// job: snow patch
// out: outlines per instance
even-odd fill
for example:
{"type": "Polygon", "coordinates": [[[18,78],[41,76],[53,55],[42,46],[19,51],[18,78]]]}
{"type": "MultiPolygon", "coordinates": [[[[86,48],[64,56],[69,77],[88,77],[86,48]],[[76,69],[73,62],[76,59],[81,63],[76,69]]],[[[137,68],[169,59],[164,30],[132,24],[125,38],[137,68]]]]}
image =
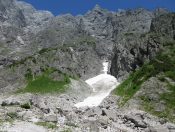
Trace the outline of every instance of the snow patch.
{"type": "Polygon", "coordinates": [[[107,74],[108,70],[108,65],[109,63],[105,61],[103,63],[103,74],[101,74],[87,80],[86,79],[86,83],[90,85],[93,89],[93,93],[82,102],[80,102],[76,104],[75,103],[75,107],[79,108],[82,107],[94,107],[100,105],[100,104],[103,100],[104,99],[110,94],[112,90],[116,88],[117,85],[119,85],[119,83],[115,77],[111,75],[107,74]]]}
{"type": "Polygon", "coordinates": [[[24,42],[22,38],[20,37],[22,36],[17,36],[17,40],[22,44],[24,44],[24,42]]]}

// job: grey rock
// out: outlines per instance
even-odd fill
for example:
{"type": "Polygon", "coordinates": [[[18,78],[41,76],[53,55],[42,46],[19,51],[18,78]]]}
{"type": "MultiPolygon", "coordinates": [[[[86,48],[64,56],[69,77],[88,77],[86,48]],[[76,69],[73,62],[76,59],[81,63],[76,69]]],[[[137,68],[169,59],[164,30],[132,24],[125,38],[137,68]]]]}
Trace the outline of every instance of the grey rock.
{"type": "Polygon", "coordinates": [[[146,130],[149,132],[169,132],[169,130],[168,129],[161,126],[158,126],[154,127],[150,127],[146,130]]]}
{"type": "Polygon", "coordinates": [[[114,121],[118,120],[116,119],[117,117],[117,115],[115,110],[104,110],[104,112],[109,119],[114,121]]]}
{"type": "Polygon", "coordinates": [[[64,125],[66,122],[66,117],[64,116],[59,116],[57,119],[57,120],[60,125],[64,125]]]}
{"type": "Polygon", "coordinates": [[[155,109],[156,112],[163,112],[165,109],[165,103],[161,103],[161,102],[157,104],[156,104],[154,109],[155,109]]]}
{"type": "Polygon", "coordinates": [[[109,122],[107,121],[109,120],[107,116],[100,116],[98,120],[98,121],[102,127],[102,128],[106,128],[109,122]]]}
{"type": "Polygon", "coordinates": [[[47,115],[43,117],[43,120],[47,122],[57,122],[57,120],[58,120],[56,115],[47,115]]]}
{"type": "MultiPolygon", "coordinates": [[[[159,16],[159,15],[154,16],[152,12],[146,11],[143,9],[138,10],[134,11],[128,11],[129,17],[125,19],[125,15],[124,18],[127,22],[133,19],[137,16],[142,21],[139,21],[136,25],[132,24],[132,27],[137,26],[133,31],[131,26],[129,29],[122,19],[121,23],[122,22],[123,23],[123,27],[121,26],[122,29],[120,30],[116,26],[116,42],[114,50],[115,53],[113,57],[110,70],[111,74],[118,78],[123,79],[127,77],[129,72],[134,70],[141,66],[144,62],[145,61],[154,58],[156,54],[161,48],[164,41],[163,36],[164,36],[170,40],[173,40],[174,30],[172,27],[174,23],[169,23],[174,20],[174,15],[171,13],[167,13],[163,11],[159,14],[163,13],[163,14],[159,16]],[[143,22],[142,15],[141,16],[142,13],[146,15],[147,20],[143,22]],[[157,34],[157,37],[156,37],[152,34],[157,34]],[[165,35],[165,31],[166,29],[167,33],[165,35]],[[125,30],[123,30],[124,27],[125,30]],[[127,32],[124,31],[126,30],[127,32]]],[[[135,20],[132,21],[135,22],[135,20]]]]}
{"type": "Polygon", "coordinates": [[[45,105],[44,99],[43,101],[42,97],[38,96],[33,96],[30,101],[31,104],[38,108],[43,112],[46,114],[50,113],[50,107],[49,109],[47,105],[45,105]]]}
{"type": "Polygon", "coordinates": [[[153,12],[141,8],[134,10],[130,10],[115,12],[111,12],[98,6],[93,9],[84,15],[75,17],[69,14],[62,15],[54,17],[49,11],[38,11],[29,4],[21,1],[11,0],[5,1],[1,0],[1,4],[2,28],[2,33],[0,33],[0,37],[2,41],[2,49],[0,52],[0,63],[3,68],[0,75],[0,88],[4,89],[8,87],[7,91],[12,89],[16,89],[25,85],[25,75],[28,69],[32,67],[32,72],[37,75],[41,74],[44,67],[53,67],[70,75],[79,77],[84,80],[100,73],[102,69],[101,60],[105,58],[111,62],[110,73],[121,80],[125,78],[132,71],[143,64],[145,60],[150,59],[155,56],[156,52],[158,52],[161,46],[158,40],[152,36],[146,35],[149,31],[159,33],[163,35],[164,31],[168,30],[167,36],[172,39],[174,29],[168,27],[172,27],[170,21],[174,19],[174,15],[162,9],[158,9],[153,12]],[[15,68],[16,73],[10,73],[7,67],[10,65],[25,60],[24,64],[20,64],[20,66],[15,68]],[[49,49],[46,53],[38,54],[38,52],[47,48],[49,49]],[[10,80],[2,77],[5,75],[12,78],[10,80]],[[30,56],[34,59],[26,59],[30,56]],[[167,22],[164,22],[164,17],[167,22]],[[129,26],[127,22],[131,23],[129,26]],[[82,38],[86,38],[83,41],[82,38]],[[19,82],[16,84],[13,82],[19,82]]]}
{"type": "Polygon", "coordinates": [[[92,87],[91,87],[86,83],[82,80],[78,79],[80,80],[75,80],[71,79],[71,83],[69,87],[69,90],[67,92],[68,95],[72,97],[75,97],[77,101],[81,101],[87,97],[92,93],[92,87]]]}
{"type": "Polygon", "coordinates": [[[170,132],[174,132],[175,130],[175,125],[170,123],[167,123],[167,128],[168,128],[170,132]]]}
{"type": "Polygon", "coordinates": [[[18,101],[12,100],[10,103],[10,105],[20,105],[20,102],[18,101]]]}
{"type": "Polygon", "coordinates": [[[1,107],[2,106],[9,106],[16,105],[20,105],[20,102],[15,100],[11,100],[10,99],[6,100],[2,101],[1,107]]]}
{"type": "Polygon", "coordinates": [[[135,124],[135,128],[136,127],[146,128],[147,126],[147,125],[143,120],[141,116],[137,115],[125,115],[125,117],[124,118],[128,121],[130,121],[135,124]]]}

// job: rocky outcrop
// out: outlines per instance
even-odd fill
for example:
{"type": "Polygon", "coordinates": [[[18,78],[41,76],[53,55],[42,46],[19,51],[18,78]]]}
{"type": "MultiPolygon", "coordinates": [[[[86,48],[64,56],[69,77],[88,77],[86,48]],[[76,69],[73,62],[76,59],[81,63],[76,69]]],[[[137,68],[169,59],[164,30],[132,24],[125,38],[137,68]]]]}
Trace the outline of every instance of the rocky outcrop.
{"type": "Polygon", "coordinates": [[[163,49],[163,44],[171,41],[174,40],[174,28],[173,30],[174,21],[173,23],[174,18],[174,14],[165,12],[167,13],[164,14],[159,16],[153,17],[153,15],[148,19],[147,24],[145,24],[141,22],[143,25],[147,25],[147,29],[146,27],[145,30],[139,30],[140,28],[139,29],[135,28],[135,31],[128,32],[123,34],[119,34],[116,38],[117,42],[114,49],[114,53],[115,53],[112,60],[111,67],[110,72],[111,70],[111,74],[118,78],[123,79],[128,76],[127,75],[127,74],[139,67],[142,66],[145,61],[150,60],[155,57],[156,53],[161,50],[162,47],[163,49]]]}

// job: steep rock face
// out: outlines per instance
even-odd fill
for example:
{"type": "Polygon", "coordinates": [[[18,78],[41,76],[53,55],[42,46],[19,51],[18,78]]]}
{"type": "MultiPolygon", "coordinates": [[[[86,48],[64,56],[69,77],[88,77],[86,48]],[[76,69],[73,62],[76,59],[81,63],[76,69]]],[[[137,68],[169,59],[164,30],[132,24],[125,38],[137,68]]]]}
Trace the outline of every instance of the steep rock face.
{"type": "Polygon", "coordinates": [[[147,59],[148,57],[148,50],[147,39],[143,37],[141,38],[140,39],[141,34],[144,34],[149,32],[152,19],[154,18],[154,16],[153,12],[148,11],[144,9],[140,8],[135,10],[122,11],[118,13],[113,21],[114,29],[114,33],[113,37],[115,38],[115,45],[114,52],[115,54],[112,60],[110,72],[111,72],[111,74],[118,78],[123,77],[121,78],[125,78],[129,72],[135,69],[139,66],[143,64],[144,60],[142,59],[147,59]]]}
{"type": "MultiPolygon", "coordinates": [[[[34,57],[37,62],[34,67],[42,67],[43,65],[55,68],[76,76],[86,79],[100,73],[102,65],[100,60],[105,59],[111,61],[110,73],[116,77],[122,79],[126,77],[129,72],[140,66],[147,60],[152,58],[161,47],[160,42],[162,41],[160,36],[164,37],[165,31],[169,36],[169,38],[174,38],[174,20],[173,13],[171,16],[165,9],[158,9],[153,12],[141,8],[133,10],[123,10],[116,12],[111,12],[103,9],[98,5],[93,9],[82,16],[73,16],[69,14],[54,17],[49,11],[38,11],[31,6],[31,5],[21,1],[11,0],[5,0],[7,1],[0,0],[0,14],[1,18],[0,39],[0,64],[2,73],[1,76],[3,78],[3,74],[8,75],[11,79],[11,74],[6,74],[7,67],[21,61],[31,57],[34,57]],[[47,52],[36,57],[37,54],[43,51],[47,52]],[[159,33],[154,35],[150,33],[159,33]],[[161,23],[164,23],[162,27],[161,23]]],[[[25,74],[28,67],[27,65],[20,73],[25,74]]],[[[7,85],[11,81],[5,81],[7,83],[3,83],[7,85]]],[[[27,60],[30,62],[29,65],[31,67],[31,60],[27,60]]],[[[17,83],[20,80],[16,79],[17,83]]],[[[4,82],[4,79],[0,80],[4,82]]]]}
{"type": "Polygon", "coordinates": [[[24,15],[20,9],[16,6],[15,5],[15,1],[13,0],[9,0],[5,1],[1,0],[0,3],[0,12],[1,22],[5,24],[6,21],[6,24],[11,24],[18,27],[24,27],[26,24],[24,15]]]}
{"type": "Polygon", "coordinates": [[[113,32],[112,22],[112,18],[114,14],[113,12],[109,12],[108,10],[104,9],[103,9],[98,5],[96,5],[92,10],[87,12],[84,16],[77,16],[78,21],[79,19],[80,26],[85,33],[90,35],[96,39],[98,43],[96,50],[100,57],[106,58],[110,58],[112,54],[113,44],[112,32],[113,32]]]}
{"type": "Polygon", "coordinates": [[[26,25],[26,27],[25,31],[36,32],[40,31],[46,24],[47,26],[48,21],[52,18],[54,17],[52,13],[48,11],[38,11],[29,4],[21,1],[15,1],[15,5],[17,6],[24,16],[26,25]]]}
{"type": "Polygon", "coordinates": [[[150,28],[152,18],[154,18],[153,12],[146,10],[142,8],[138,8],[140,9],[130,10],[118,12],[113,20],[114,30],[115,33],[114,36],[116,40],[119,35],[123,33],[127,35],[127,33],[140,33],[140,34],[148,32],[150,28]]]}
{"type": "Polygon", "coordinates": [[[77,47],[73,46],[60,46],[53,48],[47,48],[43,49],[31,56],[25,58],[19,61],[12,62],[12,64],[8,64],[5,68],[0,69],[1,73],[0,74],[0,81],[1,87],[0,85],[1,90],[6,89],[6,91],[22,87],[26,82],[26,80],[25,75],[30,71],[36,76],[41,75],[44,69],[51,68],[57,69],[72,76],[73,77],[79,77],[83,79],[86,79],[93,76],[96,74],[100,73],[100,72],[102,68],[101,63],[102,63],[97,54],[94,50],[94,46],[93,48],[94,43],[81,41],[75,43],[78,45],[77,47]]]}
{"type": "Polygon", "coordinates": [[[4,63],[4,64],[13,62],[15,60],[20,60],[20,59],[25,57],[26,56],[31,55],[31,49],[29,48],[31,43],[32,38],[34,37],[36,32],[38,32],[44,28],[46,24],[53,16],[50,12],[38,11],[35,10],[31,5],[24,2],[13,0],[9,0],[3,1],[5,0],[0,0],[0,27],[1,25],[0,32],[0,45],[1,49],[0,52],[0,61],[4,63]]]}
{"type": "Polygon", "coordinates": [[[112,60],[111,69],[111,74],[117,77],[118,78],[123,79],[128,76],[127,75],[129,72],[134,70],[138,67],[142,65],[145,61],[152,59],[156,54],[163,46],[164,42],[173,40],[174,35],[174,31],[173,27],[174,23],[173,21],[175,16],[171,13],[164,12],[166,13],[159,15],[158,14],[151,18],[150,19],[148,23],[145,33],[144,30],[137,30],[133,32],[128,32],[123,34],[119,34],[116,38],[117,42],[114,49],[115,54],[112,60]],[[142,31],[144,32],[139,32],[142,31]]]}
{"type": "Polygon", "coordinates": [[[34,39],[32,47],[34,46],[39,49],[51,47],[60,45],[61,46],[65,45],[66,44],[70,44],[74,45],[75,42],[72,42],[82,34],[80,32],[79,34],[78,24],[76,20],[72,15],[68,14],[65,15],[59,16],[58,16],[49,21],[49,22],[47,26],[45,26],[45,29],[37,33],[34,39]]]}
{"type": "Polygon", "coordinates": [[[160,16],[155,18],[152,23],[151,26],[151,31],[154,32],[158,33],[161,36],[159,37],[164,37],[164,38],[166,37],[168,39],[175,39],[175,15],[174,13],[170,13],[168,14],[164,14],[160,16]]]}
{"type": "Polygon", "coordinates": [[[111,68],[110,70],[112,75],[116,76],[117,78],[124,79],[130,72],[143,65],[144,62],[149,60],[155,56],[162,46],[160,43],[161,42],[159,37],[155,35],[149,34],[144,37],[140,37],[138,34],[134,34],[129,36],[128,36],[123,39],[121,44],[124,44],[122,45],[117,45],[114,50],[115,54],[113,59],[112,60],[111,68]],[[133,39],[134,38],[136,39],[133,39]]]}
{"type": "MultiPolygon", "coordinates": [[[[21,87],[25,84],[25,75],[30,68],[35,75],[39,75],[42,71],[43,68],[50,67],[55,68],[61,71],[73,76],[77,76],[83,79],[86,79],[100,73],[102,66],[101,61],[95,50],[97,44],[96,40],[92,37],[88,35],[83,33],[79,27],[79,23],[76,18],[69,14],[64,15],[55,17],[50,13],[45,11],[37,11],[30,5],[20,1],[8,1],[4,4],[10,4],[14,6],[13,8],[21,11],[24,17],[25,25],[24,27],[18,27],[9,23],[8,30],[11,30],[8,32],[3,30],[2,35],[1,44],[2,48],[0,52],[1,58],[0,62],[1,68],[1,82],[1,89],[6,89],[6,91],[21,87]],[[7,76],[4,78],[4,74],[7,76]],[[9,34],[11,34],[11,38],[9,34]],[[12,69],[9,67],[13,67],[12,69]]],[[[2,24],[2,27],[4,28],[7,26],[2,24]]]]}

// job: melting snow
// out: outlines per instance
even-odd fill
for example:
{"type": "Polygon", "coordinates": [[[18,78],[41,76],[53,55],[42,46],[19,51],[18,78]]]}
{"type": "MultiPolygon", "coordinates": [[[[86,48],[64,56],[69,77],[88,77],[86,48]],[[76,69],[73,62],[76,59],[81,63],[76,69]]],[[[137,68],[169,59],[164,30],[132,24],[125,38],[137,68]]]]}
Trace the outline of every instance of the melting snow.
{"type": "Polygon", "coordinates": [[[82,107],[92,107],[100,105],[100,104],[103,100],[105,98],[109,95],[112,90],[116,88],[116,87],[119,83],[115,77],[111,75],[107,74],[108,68],[108,62],[104,61],[106,62],[103,62],[103,74],[101,74],[87,80],[86,79],[86,83],[88,83],[93,89],[93,91],[94,93],[88,97],[82,102],[80,102],[76,104],[75,103],[75,107],[79,108],[82,107]]]}

